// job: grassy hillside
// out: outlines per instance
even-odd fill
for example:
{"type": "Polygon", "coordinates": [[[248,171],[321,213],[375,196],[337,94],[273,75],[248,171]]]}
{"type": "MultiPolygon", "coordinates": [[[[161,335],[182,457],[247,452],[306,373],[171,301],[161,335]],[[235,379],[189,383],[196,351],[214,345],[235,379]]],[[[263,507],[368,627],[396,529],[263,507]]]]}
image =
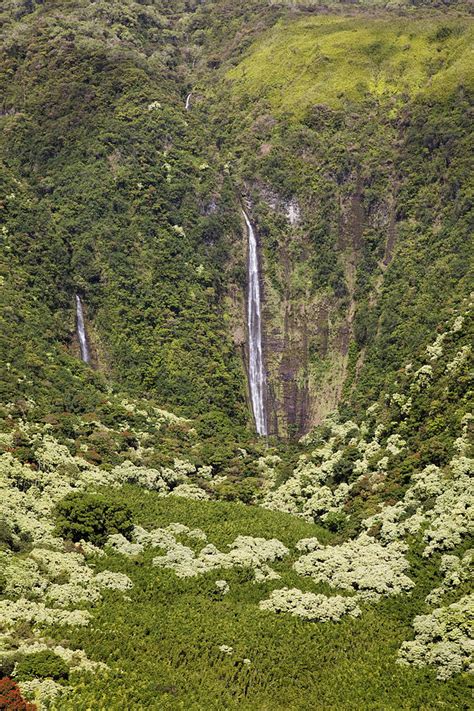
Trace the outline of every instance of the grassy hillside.
{"type": "Polygon", "coordinates": [[[472,89],[471,54],[473,31],[465,20],[413,19],[390,18],[370,20],[366,18],[312,17],[290,23],[281,21],[251,48],[247,57],[227,74],[236,84],[234,91],[267,101],[272,109],[294,112],[301,116],[313,104],[324,104],[338,109],[348,101],[359,101],[371,97],[394,102],[392,110],[416,94],[422,94],[435,101],[446,98],[459,86],[472,89]]]}

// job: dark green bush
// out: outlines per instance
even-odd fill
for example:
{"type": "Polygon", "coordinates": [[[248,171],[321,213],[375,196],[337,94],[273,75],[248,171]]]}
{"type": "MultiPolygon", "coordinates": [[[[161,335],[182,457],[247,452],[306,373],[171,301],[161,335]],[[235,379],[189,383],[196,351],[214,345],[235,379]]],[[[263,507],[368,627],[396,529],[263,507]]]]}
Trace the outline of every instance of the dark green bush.
{"type": "Polygon", "coordinates": [[[2,519],[0,522],[0,550],[5,548],[12,549],[14,546],[14,541],[12,529],[6,521],[2,519]]]}
{"type": "Polygon", "coordinates": [[[344,527],[348,518],[343,513],[337,512],[330,512],[326,517],[324,521],[324,525],[331,531],[335,533],[341,531],[344,527]]]}
{"type": "Polygon", "coordinates": [[[0,679],[2,678],[11,676],[13,672],[15,664],[15,660],[10,657],[0,657],[0,679]]]}
{"type": "Polygon", "coordinates": [[[59,535],[76,542],[82,539],[98,545],[102,544],[109,535],[120,533],[126,536],[130,535],[133,528],[130,509],[126,505],[109,502],[105,496],[96,494],[73,493],[64,498],[56,507],[56,529],[59,535]]]}
{"type": "Polygon", "coordinates": [[[43,651],[30,654],[25,657],[18,663],[16,673],[19,679],[26,680],[36,678],[51,678],[55,680],[66,680],[69,676],[69,668],[65,661],[53,652],[48,650],[43,651]]]}

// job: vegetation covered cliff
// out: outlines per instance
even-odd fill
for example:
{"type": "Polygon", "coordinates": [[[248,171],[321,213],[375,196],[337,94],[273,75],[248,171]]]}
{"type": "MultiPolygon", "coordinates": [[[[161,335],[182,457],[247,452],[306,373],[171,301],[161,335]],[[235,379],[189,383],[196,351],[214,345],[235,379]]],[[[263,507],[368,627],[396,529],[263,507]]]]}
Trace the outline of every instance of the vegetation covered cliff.
{"type": "MultiPolygon", "coordinates": [[[[472,25],[468,2],[197,0],[59,0],[53,3],[8,0],[2,10],[0,182],[1,190],[0,352],[3,366],[0,444],[0,676],[16,678],[23,694],[41,708],[97,709],[107,695],[107,708],[374,709],[468,708],[469,673],[472,669],[472,286],[472,25]],[[241,208],[247,211],[258,240],[268,439],[255,436],[248,382],[247,231],[241,208]],[[77,303],[82,305],[90,364],[78,339],[77,303]]],[[[10,680],[0,690],[22,704],[10,680]]]]}

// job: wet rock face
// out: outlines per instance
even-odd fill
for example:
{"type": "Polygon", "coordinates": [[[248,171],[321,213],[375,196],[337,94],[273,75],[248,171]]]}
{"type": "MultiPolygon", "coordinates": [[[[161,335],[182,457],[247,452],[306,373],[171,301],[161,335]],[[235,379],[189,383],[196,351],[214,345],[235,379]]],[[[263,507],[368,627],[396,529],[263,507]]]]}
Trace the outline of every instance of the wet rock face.
{"type": "Polygon", "coordinates": [[[271,210],[284,215],[289,225],[294,227],[300,224],[302,218],[301,215],[301,208],[298,199],[294,196],[288,199],[283,198],[274,191],[267,188],[261,188],[260,190],[261,196],[263,200],[271,210]]]}
{"type": "Polygon", "coordinates": [[[263,267],[265,278],[263,293],[264,299],[263,321],[264,327],[264,344],[269,386],[269,432],[288,438],[299,438],[334,409],[341,398],[347,374],[349,345],[353,335],[353,324],[355,313],[355,284],[365,216],[356,184],[353,193],[338,205],[339,220],[337,248],[344,275],[344,306],[341,310],[341,299],[328,293],[314,293],[309,282],[304,285],[304,268],[308,270],[313,248],[306,235],[300,206],[296,200],[278,202],[270,195],[270,209],[276,210],[288,220],[287,233],[278,255],[280,289],[275,289],[268,279],[268,255],[263,267]]]}
{"type": "MultiPolygon", "coordinates": [[[[382,288],[385,270],[392,259],[396,240],[395,199],[392,194],[384,194],[368,211],[364,198],[364,186],[360,177],[354,173],[334,193],[329,238],[333,245],[320,244],[310,232],[325,206],[299,198],[279,196],[276,191],[261,184],[254,184],[249,191],[252,195],[252,217],[258,237],[262,327],[262,348],[266,382],[265,399],[268,433],[287,439],[298,439],[334,411],[344,395],[353,387],[364,365],[365,348],[360,346],[354,359],[356,313],[359,306],[358,277],[365,268],[364,254],[367,249],[366,241],[376,232],[380,235],[379,274],[372,282],[366,296],[370,308],[374,308],[382,288]],[[332,267],[327,276],[315,284],[314,278],[315,264],[323,263],[330,249],[336,256],[336,267],[332,267]],[[337,285],[333,279],[337,270],[337,285]]],[[[248,336],[238,326],[246,323],[245,305],[246,292],[235,285],[232,312],[234,342],[241,351],[244,369],[249,361],[248,336]]],[[[242,251],[239,259],[247,259],[245,244],[247,235],[243,234],[241,240],[242,251]]],[[[251,393],[249,392],[249,414],[252,410],[251,393]]]]}

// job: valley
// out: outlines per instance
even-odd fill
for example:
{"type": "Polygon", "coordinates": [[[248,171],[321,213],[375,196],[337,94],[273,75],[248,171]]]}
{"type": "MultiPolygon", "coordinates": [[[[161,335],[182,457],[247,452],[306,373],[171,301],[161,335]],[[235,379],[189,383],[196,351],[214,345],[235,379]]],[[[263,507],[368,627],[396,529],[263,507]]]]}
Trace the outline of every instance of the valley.
{"type": "Polygon", "coordinates": [[[469,709],[473,667],[472,308],[472,9],[468,2],[374,1],[112,0],[7,0],[1,11],[0,188],[0,348],[2,365],[0,423],[0,709],[134,709],[264,709],[337,711],[469,709]]]}

